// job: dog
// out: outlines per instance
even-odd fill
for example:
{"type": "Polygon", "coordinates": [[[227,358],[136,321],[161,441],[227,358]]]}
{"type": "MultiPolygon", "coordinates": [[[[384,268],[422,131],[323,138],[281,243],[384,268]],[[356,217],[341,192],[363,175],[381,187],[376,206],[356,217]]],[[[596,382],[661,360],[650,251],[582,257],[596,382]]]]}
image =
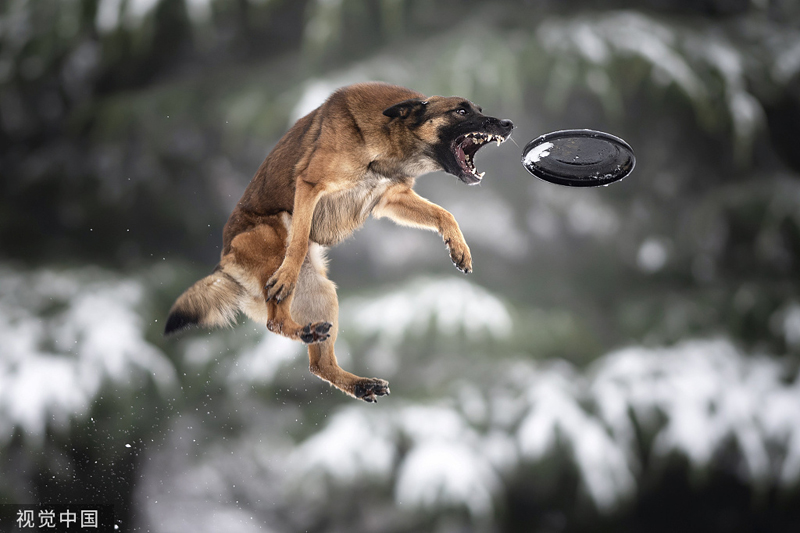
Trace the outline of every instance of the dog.
{"type": "Polygon", "coordinates": [[[347,238],[371,215],[378,218],[386,217],[402,225],[437,231],[442,236],[454,265],[465,274],[472,271],[472,256],[456,220],[448,211],[418,195],[413,189],[415,177],[441,169],[468,184],[480,183],[485,173],[478,173],[473,161],[477,151],[488,142],[503,143],[512,132],[513,122],[484,115],[481,108],[463,97],[426,96],[407,88],[376,82],[347,86],[336,91],[319,107],[297,121],[266,157],[224,226],[221,259],[212,274],[198,281],[179,297],[170,310],[165,329],[166,336],[192,326],[209,327],[231,325],[240,311],[267,326],[269,331],[308,344],[310,372],[349,395],[371,403],[390,392],[387,380],[360,377],[339,368],[334,351],[338,318],[338,304],[335,284],[327,278],[325,250],[347,238]]]}

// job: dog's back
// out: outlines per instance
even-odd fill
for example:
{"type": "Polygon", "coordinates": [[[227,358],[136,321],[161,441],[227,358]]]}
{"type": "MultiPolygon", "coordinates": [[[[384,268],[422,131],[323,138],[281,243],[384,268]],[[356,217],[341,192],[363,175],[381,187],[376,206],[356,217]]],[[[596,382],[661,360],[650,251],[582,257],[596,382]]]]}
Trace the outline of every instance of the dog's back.
{"type": "Polygon", "coordinates": [[[230,251],[231,242],[236,235],[261,222],[262,217],[277,215],[282,212],[293,213],[296,182],[297,176],[303,173],[311,155],[322,144],[329,149],[335,144],[339,155],[350,154],[360,154],[359,160],[348,162],[362,173],[368,166],[372,156],[383,155],[386,150],[380,130],[385,127],[386,118],[381,111],[396,102],[409,98],[422,97],[420,93],[401,87],[375,82],[353,85],[337,90],[319,107],[297,121],[289,131],[282,137],[260,166],[228,220],[223,231],[223,256],[230,251]],[[377,145],[363,147],[371,142],[377,145]],[[363,149],[356,150],[357,145],[363,149]]]}

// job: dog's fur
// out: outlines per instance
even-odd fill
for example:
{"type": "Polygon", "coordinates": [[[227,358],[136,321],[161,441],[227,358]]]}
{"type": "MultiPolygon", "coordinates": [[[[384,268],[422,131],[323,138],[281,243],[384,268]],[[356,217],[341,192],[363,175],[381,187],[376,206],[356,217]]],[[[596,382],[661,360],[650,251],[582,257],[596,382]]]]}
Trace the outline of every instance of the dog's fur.
{"type": "Polygon", "coordinates": [[[441,169],[472,185],[482,178],[471,161],[478,148],[490,139],[501,143],[512,131],[512,122],[482,115],[481,109],[462,97],[427,97],[409,89],[381,83],[365,83],[342,88],[331,95],[325,103],[301,119],[283,137],[261,165],[224,227],[221,261],[212,274],[191,286],[172,306],[165,330],[166,335],[193,325],[210,327],[231,324],[240,310],[256,321],[266,322],[268,330],[308,344],[311,372],[352,396],[371,402],[390,392],[387,381],[356,376],[339,368],[334,352],[338,314],[335,285],[326,276],[325,248],[339,243],[364,223],[367,216],[387,217],[401,224],[440,232],[456,267],[468,274],[472,268],[471,253],[452,214],[416,194],[412,189],[416,176],[441,169]]]}

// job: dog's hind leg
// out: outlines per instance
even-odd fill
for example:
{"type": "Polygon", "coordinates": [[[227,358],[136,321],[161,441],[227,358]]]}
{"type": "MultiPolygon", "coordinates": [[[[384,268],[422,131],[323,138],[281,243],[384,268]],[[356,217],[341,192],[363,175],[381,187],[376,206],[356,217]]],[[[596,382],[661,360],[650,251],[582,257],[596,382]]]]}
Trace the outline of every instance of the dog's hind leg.
{"type": "Polygon", "coordinates": [[[284,217],[264,217],[261,223],[251,229],[239,234],[232,240],[230,252],[223,256],[220,265],[222,271],[229,275],[243,287],[247,294],[241,299],[240,307],[252,320],[264,322],[271,332],[308,343],[320,342],[328,338],[331,324],[327,322],[307,323],[300,324],[292,318],[291,312],[292,296],[290,295],[279,303],[274,300],[266,301],[266,283],[283,261],[288,233],[289,221],[284,217]]]}
{"type": "Polygon", "coordinates": [[[340,368],[334,352],[334,344],[336,339],[338,326],[338,303],[335,284],[327,278],[322,250],[319,245],[312,244],[307,257],[303,264],[293,296],[291,313],[300,323],[331,323],[330,337],[322,342],[308,345],[310,372],[352,396],[373,403],[377,401],[377,397],[389,394],[388,381],[376,378],[362,378],[340,368]]]}

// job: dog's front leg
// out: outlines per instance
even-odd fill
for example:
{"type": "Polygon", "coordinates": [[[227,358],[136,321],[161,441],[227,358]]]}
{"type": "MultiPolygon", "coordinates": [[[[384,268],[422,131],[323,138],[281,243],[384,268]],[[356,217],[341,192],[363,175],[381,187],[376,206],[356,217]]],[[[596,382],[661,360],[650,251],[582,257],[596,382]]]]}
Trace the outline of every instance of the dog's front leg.
{"type": "Polygon", "coordinates": [[[387,191],[373,210],[372,214],[377,218],[387,217],[399,224],[437,231],[442,237],[448,248],[452,261],[458,269],[467,274],[472,271],[472,260],[469,248],[453,215],[443,208],[421,197],[408,186],[396,186],[387,191]]]}
{"type": "Polygon", "coordinates": [[[284,260],[276,272],[271,276],[266,285],[266,297],[267,301],[274,299],[278,304],[290,297],[296,284],[300,270],[307,253],[312,221],[315,208],[325,188],[320,184],[307,182],[301,176],[297,181],[295,193],[291,230],[284,260]]]}

